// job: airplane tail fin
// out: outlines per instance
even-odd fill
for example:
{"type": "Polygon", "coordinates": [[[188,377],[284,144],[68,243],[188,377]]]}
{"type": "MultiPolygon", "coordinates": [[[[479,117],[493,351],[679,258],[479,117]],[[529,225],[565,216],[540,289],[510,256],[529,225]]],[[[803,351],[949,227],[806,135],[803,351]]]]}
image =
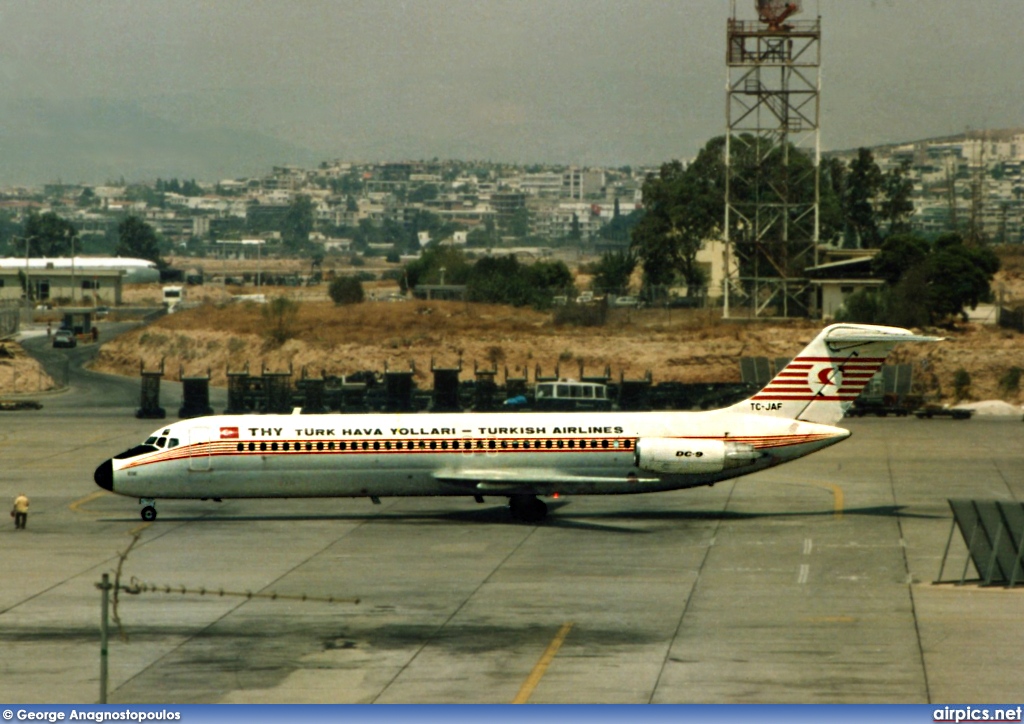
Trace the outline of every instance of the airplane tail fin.
{"type": "Polygon", "coordinates": [[[902,342],[935,342],[943,338],[917,335],[903,328],[856,324],[834,324],[827,327],[798,355],[791,360],[765,387],[752,397],[731,407],[730,411],[781,417],[831,425],[839,421],[884,362],[888,354],[895,345],[902,342]]]}

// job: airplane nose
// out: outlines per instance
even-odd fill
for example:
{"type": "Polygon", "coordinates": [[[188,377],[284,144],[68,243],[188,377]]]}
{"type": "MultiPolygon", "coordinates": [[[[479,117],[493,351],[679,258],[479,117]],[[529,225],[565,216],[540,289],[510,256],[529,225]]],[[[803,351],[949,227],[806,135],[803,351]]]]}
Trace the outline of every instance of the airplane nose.
{"type": "Polygon", "coordinates": [[[94,480],[97,485],[105,490],[112,491],[113,487],[113,473],[112,460],[108,459],[99,465],[94,472],[94,480]]]}

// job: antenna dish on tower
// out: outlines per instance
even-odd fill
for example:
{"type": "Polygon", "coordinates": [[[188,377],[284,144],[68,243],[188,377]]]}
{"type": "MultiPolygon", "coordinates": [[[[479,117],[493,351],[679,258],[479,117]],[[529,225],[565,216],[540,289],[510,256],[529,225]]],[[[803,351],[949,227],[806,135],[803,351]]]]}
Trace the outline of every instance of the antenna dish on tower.
{"type": "Polygon", "coordinates": [[[792,26],[784,24],[785,20],[801,11],[801,2],[797,0],[754,0],[760,22],[767,24],[769,31],[791,31],[792,26]]]}

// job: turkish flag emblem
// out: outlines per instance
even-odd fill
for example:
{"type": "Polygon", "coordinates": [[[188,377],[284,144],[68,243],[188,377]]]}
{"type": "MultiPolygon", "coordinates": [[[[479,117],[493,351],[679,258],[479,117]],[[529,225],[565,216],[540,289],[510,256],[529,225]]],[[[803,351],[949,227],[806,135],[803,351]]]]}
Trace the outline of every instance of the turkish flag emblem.
{"type": "Polygon", "coordinates": [[[239,429],[236,427],[220,427],[220,439],[238,439],[239,435],[239,429]]]}

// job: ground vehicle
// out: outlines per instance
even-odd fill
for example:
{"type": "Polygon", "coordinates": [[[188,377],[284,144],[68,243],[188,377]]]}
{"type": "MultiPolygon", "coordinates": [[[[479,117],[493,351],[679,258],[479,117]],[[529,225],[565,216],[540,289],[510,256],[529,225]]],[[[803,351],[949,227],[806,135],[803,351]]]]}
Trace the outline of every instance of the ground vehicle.
{"type": "Polygon", "coordinates": [[[971,409],[942,407],[937,405],[927,405],[914,411],[914,415],[919,419],[930,419],[934,417],[949,417],[957,420],[970,419],[972,415],[971,409]]]}
{"type": "Polygon", "coordinates": [[[54,334],[52,344],[53,348],[73,348],[77,346],[77,338],[71,330],[65,329],[58,329],[54,334]]]}
{"type": "Polygon", "coordinates": [[[163,301],[167,308],[168,313],[173,313],[185,299],[185,291],[183,286],[165,286],[163,289],[163,301]]]}
{"type": "Polygon", "coordinates": [[[561,380],[557,382],[548,382],[537,384],[535,390],[535,402],[534,409],[541,411],[560,411],[611,410],[611,401],[607,396],[607,389],[605,385],[597,383],[583,382],[572,380],[561,380]]]}

